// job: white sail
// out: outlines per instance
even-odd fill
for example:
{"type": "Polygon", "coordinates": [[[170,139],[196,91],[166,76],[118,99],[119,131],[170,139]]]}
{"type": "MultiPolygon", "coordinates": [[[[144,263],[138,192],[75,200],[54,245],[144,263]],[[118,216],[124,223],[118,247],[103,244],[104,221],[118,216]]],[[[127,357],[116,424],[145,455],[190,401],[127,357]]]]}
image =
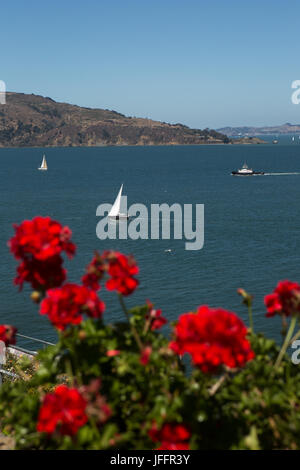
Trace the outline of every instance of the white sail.
{"type": "Polygon", "coordinates": [[[47,169],[47,164],[45,155],[43,155],[43,159],[41,167],[45,169],[47,169]]]}
{"type": "Polygon", "coordinates": [[[39,168],[41,170],[46,170],[48,169],[45,155],[44,153],[41,165],[39,168]]]}
{"type": "Polygon", "coordinates": [[[116,217],[120,215],[120,211],[121,201],[122,194],[123,184],[122,184],[116,199],[108,215],[110,217],[116,217]]]}

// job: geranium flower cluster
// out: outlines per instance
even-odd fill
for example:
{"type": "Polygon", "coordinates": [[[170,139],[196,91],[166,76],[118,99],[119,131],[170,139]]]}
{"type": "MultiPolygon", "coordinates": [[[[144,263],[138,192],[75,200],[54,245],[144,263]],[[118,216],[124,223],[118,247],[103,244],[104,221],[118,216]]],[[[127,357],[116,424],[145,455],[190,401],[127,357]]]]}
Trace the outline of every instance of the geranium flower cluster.
{"type": "Polygon", "coordinates": [[[99,283],[105,272],[110,276],[106,283],[106,288],[111,291],[114,290],[123,295],[127,296],[134,292],[139,283],[135,276],[139,271],[134,258],[115,251],[105,251],[102,255],[96,254],[86,269],[86,274],[81,278],[84,285],[96,290],[100,289],[100,285],[99,283]]]}
{"type": "Polygon", "coordinates": [[[53,393],[46,394],[42,402],[39,412],[37,426],[38,432],[44,432],[50,435],[56,433],[62,435],[74,436],[81,427],[85,425],[90,417],[99,425],[105,423],[110,417],[112,412],[104,397],[100,395],[99,391],[101,383],[100,379],[94,379],[90,384],[80,387],[80,389],[74,388],[70,388],[65,385],[60,385],[56,387],[53,393]]]}
{"type": "Polygon", "coordinates": [[[273,292],[265,297],[264,301],[267,309],[266,317],[271,317],[277,314],[289,316],[292,314],[300,314],[300,286],[298,283],[287,280],[284,280],[279,282],[273,292]]]}
{"type": "Polygon", "coordinates": [[[50,435],[56,432],[62,435],[74,436],[78,432],[79,428],[86,424],[88,417],[86,413],[87,402],[76,388],[69,388],[65,385],[60,385],[55,388],[54,393],[48,393],[44,398],[38,415],[37,430],[40,432],[44,432],[50,435]]]}
{"type": "Polygon", "coordinates": [[[63,259],[59,255],[53,257],[46,261],[40,261],[33,259],[30,261],[22,261],[17,269],[17,276],[14,281],[16,285],[19,285],[21,290],[25,281],[32,285],[30,286],[37,291],[44,291],[49,288],[59,286],[66,280],[66,270],[62,267],[63,259]]]}
{"type": "Polygon", "coordinates": [[[17,329],[14,327],[10,325],[0,325],[0,341],[2,341],[4,342],[6,346],[16,344],[16,337],[17,329]]]}
{"type": "Polygon", "coordinates": [[[32,293],[32,299],[37,302],[46,294],[46,298],[41,302],[40,313],[48,316],[51,322],[56,328],[63,330],[69,325],[78,325],[82,320],[82,315],[86,314],[93,318],[100,318],[105,308],[104,304],[98,297],[96,292],[100,287],[100,282],[105,272],[109,277],[106,283],[107,290],[115,290],[119,293],[126,296],[132,293],[138,285],[138,280],[134,277],[138,272],[138,268],[133,258],[114,251],[107,251],[100,255],[96,253],[90,264],[87,266],[86,273],[82,278],[82,285],[70,284],[63,284],[66,279],[66,271],[63,267],[62,253],[65,252],[70,258],[74,255],[76,248],[71,239],[71,230],[48,217],[35,217],[34,219],[24,221],[19,225],[14,225],[15,234],[8,242],[11,252],[20,263],[17,269],[17,276],[14,282],[22,288],[24,282],[28,282],[37,292],[32,293]]]}
{"type": "Polygon", "coordinates": [[[167,423],[163,424],[162,428],[158,430],[156,422],[154,423],[148,433],[152,441],[159,443],[159,447],[154,450],[189,450],[189,441],[191,434],[188,427],[182,424],[172,423],[167,423]]]}
{"type": "Polygon", "coordinates": [[[118,252],[111,251],[109,252],[105,252],[104,256],[108,263],[108,267],[107,271],[110,278],[106,283],[106,288],[109,290],[115,290],[122,295],[127,296],[131,294],[137,287],[139,283],[137,279],[134,276],[139,273],[139,269],[135,262],[134,258],[131,256],[127,256],[118,252]]]}
{"type": "Polygon", "coordinates": [[[188,313],[181,315],[175,329],[175,339],[170,344],[170,348],[179,355],[186,353],[190,354],[193,362],[197,366],[205,373],[213,373],[217,371],[221,365],[233,369],[245,366],[246,362],[254,358],[254,353],[251,348],[250,344],[246,337],[247,333],[247,329],[243,323],[234,313],[221,309],[212,309],[207,306],[200,306],[196,313],[188,313]]]}
{"type": "Polygon", "coordinates": [[[61,285],[64,281],[66,276],[66,272],[62,267],[63,260],[60,254],[65,251],[70,258],[74,255],[76,248],[74,244],[70,241],[72,233],[68,227],[63,227],[60,223],[53,220],[49,217],[36,217],[33,219],[24,221],[19,225],[14,225],[15,235],[9,240],[8,245],[11,251],[17,260],[21,262],[17,269],[17,276],[14,282],[22,288],[24,282],[29,282],[34,290],[44,290],[61,285]]]}
{"type": "Polygon", "coordinates": [[[64,284],[61,288],[57,288],[48,290],[46,296],[41,303],[40,312],[43,315],[47,315],[54,326],[60,330],[64,330],[69,325],[77,325],[81,323],[83,314],[93,318],[100,318],[105,309],[105,305],[98,297],[96,292],[84,286],[73,284],[64,284]]]}

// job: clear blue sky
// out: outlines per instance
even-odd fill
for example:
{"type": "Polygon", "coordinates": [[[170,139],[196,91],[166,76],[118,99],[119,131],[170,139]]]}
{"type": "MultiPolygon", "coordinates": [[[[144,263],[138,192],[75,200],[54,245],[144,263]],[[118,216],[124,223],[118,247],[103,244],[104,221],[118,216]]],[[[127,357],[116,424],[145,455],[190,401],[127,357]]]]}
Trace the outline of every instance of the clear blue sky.
{"type": "Polygon", "coordinates": [[[56,100],[85,106],[113,109],[128,115],[146,117],[168,122],[181,122],[193,127],[206,127],[215,128],[227,125],[255,125],[278,124],[286,122],[300,123],[300,105],[291,104],[291,82],[300,78],[300,0],[208,0],[109,0],[61,1],[11,0],[1,3],[0,47],[0,79],[6,82],[8,90],[49,96],[56,100]]]}

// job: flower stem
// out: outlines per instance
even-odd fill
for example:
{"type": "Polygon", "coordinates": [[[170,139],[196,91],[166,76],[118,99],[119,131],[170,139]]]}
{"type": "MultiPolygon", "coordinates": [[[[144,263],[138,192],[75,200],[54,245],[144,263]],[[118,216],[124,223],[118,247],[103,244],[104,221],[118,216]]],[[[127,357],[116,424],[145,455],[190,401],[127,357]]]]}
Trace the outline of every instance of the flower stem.
{"type": "Polygon", "coordinates": [[[65,363],[66,368],[66,372],[68,376],[71,381],[71,385],[74,386],[75,383],[73,371],[71,361],[70,359],[67,359],[65,363]]]}
{"type": "Polygon", "coordinates": [[[122,294],[118,294],[119,299],[121,306],[130,326],[132,333],[141,352],[142,350],[143,352],[144,347],[139,336],[137,331],[133,324],[131,323],[129,314],[126,307],[122,294]]]}
{"type": "Polygon", "coordinates": [[[290,325],[283,344],[280,351],[275,363],[274,367],[276,368],[274,369],[278,368],[287,349],[295,328],[297,320],[297,316],[295,315],[293,315],[291,320],[290,325]]]}
{"type": "Polygon", "coordinates": [[[227,372],[220,376],[220,377],[214,385],[210,388],[209,393],[210,396],[213,396],[217,391],[226,379],[227,377],[227,372]]]}
{"type": "Polygon", "coordinates": [[[253,314],[252,307],[252,302],[249,302],[248,305],[249,322],[250,329],[252,334],[254,333],[253,314]]]}
{"type": "Polygon", "coordinates": [[[245,304],[246,305],[248,309],[249,323],[249,328],[252,335],[254,332],[253,322],[253,318],[252,305],[253,299],[252,295],[248,294],[243,288],[239,288],[238,290],[237,288],[237,293],[242,296],[243,300],[243,304],[245,304]]]}
{"type": "Polygon", "coordinates": [[[289,346],[300,337],[300,330],[298,330],[298,331],[292,338],[289,342],[289,346]]]}
{"type": "Polygon", "coordinates": [[[285,315],[282,315],[282,328],[281,333],[283,337],[285,337],[287,332],[287,324],[288,326],[287,322],[286,317],[285,315]]]}

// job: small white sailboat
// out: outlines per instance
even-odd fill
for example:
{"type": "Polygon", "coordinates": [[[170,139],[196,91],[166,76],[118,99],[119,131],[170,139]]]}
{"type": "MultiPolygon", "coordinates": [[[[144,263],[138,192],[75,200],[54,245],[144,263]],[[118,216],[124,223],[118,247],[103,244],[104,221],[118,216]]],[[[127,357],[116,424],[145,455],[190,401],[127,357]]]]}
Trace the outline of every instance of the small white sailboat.
{"type": "Polygon", "coordinates": [[[122,184],[116,199],[111,209],[108,214],[108,217],[118,220],[123,218],[127,219],[129,218],[128,215],[120,212],[121,202],[123,186],[123,184],[122,184]]]}
{"type": "Polygon", "coordinates": [[[44,170],[44,171],[48,170],[46,158],[44,153],[43,157],[42,162],[40,167],[38,167],[38,170],[44,170]]]}

